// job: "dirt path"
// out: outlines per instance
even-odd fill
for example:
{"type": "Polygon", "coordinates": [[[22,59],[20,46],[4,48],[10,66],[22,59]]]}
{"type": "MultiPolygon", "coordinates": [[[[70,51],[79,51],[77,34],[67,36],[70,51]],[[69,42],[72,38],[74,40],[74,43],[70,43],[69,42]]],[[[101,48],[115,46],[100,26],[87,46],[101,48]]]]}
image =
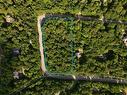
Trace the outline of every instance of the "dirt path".
{"type": "Polygon", "coordinates": [[[45,74],[46,70],[47,72],[44,59],[44,52],[42,42],[42,37],[41,24],[44,18],[45,18],[45,14],[41,16],[38,16],[38,20],[37,18],[38,22],[37,24],[39,36],[39,43],[41,56],[41,69],[45,74]]]}

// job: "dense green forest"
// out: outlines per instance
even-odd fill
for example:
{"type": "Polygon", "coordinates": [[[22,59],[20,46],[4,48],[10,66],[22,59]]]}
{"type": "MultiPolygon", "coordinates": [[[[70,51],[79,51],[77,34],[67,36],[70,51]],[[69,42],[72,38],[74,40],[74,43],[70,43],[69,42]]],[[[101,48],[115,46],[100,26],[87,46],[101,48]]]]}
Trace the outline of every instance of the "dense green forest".
{"type": "Polygon", "coordinates": [[[103,77],[104,76],[110,76],[126,78],[126,72],[125,68],[124,68],[127,62],[126,61],[126,55],[127,55],[126,51],[126,47],[123,42],[122,38],[124,31],[121,31],[125,29],[125,25],[117,24],[107,24],[103,25],[103,23],[99,21],[80,21],[70,17],[72,19],[70,20],[66,19],[68,18],[63,18],[59,19],[54,17],[54,18],[46,20],[46,23],[41,27],[45,27],[45,31],[43,28],[43,35],[45,35],[44,41],[47,54],[46,53],[47,66],[48,70],[54,72],[62,72],[87,75],[94,75],[103,77]],[[78,49],[84,50],[83,51],[81,55],[81,58],[78,59],[76,56],[76,51],[78,51],[78,49]],[[100,57],[100,56],[105,58],[97,58],[100,57]]]}
{"type": "MultiPolygon", "coordinates": [[[[81,13],[82,15],[93,16],[97,16],[101,19],[103,17],[107,19],[119,20],[126,21],[127,19],[127,10],[126,12],[127,4],[127,0],[65,0],[0,0],[0,95],[7,95],[35,79],[41,76],[40,63],[40,55],[38,42],[37,23],[37,16],[47,13],[68,14],[76,14],[81,13]],[[25,70],[25,77],[18,79],[13,79],[13,72],[22,70],[23,67],[25,70]],[[14,53],[15,49],[19,51],[19,53],[15,55],[14,53]],[[9,22],[7,18],[11,19],[9,22]]],[[[126,26],[119,24],[107,24],[100,22],[90,21],[90,22],[74,20],[73,18],[69,18],[72,20],[66,21],[62,19],[48,20],[43,31],[47,31],[47,37],[52,39],[46,39],[46,46],[49,44],[51,46],[55,41],[59,43],[53,45],[58,46],[64,45],[68,49],[64,52],[68,52],[67,56],[62,50],[60,52],[58,48],[57,54],[60,55],[61,52],[64,57],[64,60],[61,61],[61,57],[57,62],[55,60],[57,56],[52,59],[53,53],[56,51],[50,49],[51,47],[46,47],[47,54],[47,61],[47,65],[51,71],[59,71],[66,72],[72,71],[71,73],[87,75],[96,74],[102,76],[113,76],[122,78],[126,78],[127,63],[126,60],[126,48],[122,41],[121,35],[126,31],[126,26]],[[113,53],[113,59],[100,62],[93,58],[97,56],[107,54],[110,49],[113,53]],[[88,53],[87,55],[81,55],[87,60],[77,59],[74,55],[74,61],[72,61],[72,52],[77,50],[79,48],[83,49],[83,54],[88,53]],[[64,68],[59,68],[59,61],[67,63],[64,68]],[[60,40],[67,43],[60,44],[60,40]],[[48,52],[52,54],[48,56],[48,52]],[[59,33],[59,36],[55,35],[59,33]],[[55,69],[52,67],[56,66],[55,69]],[[67,46],[71,44],[70,47],[67,46]],[[71,46],[75,49],[73,50],[71,46]],[[74,63],[72,67],[72,62],[74,63]],[[60,34],[63,33],[63,35],[60,34]],[[72,36],[72,38],[69,37],[72,36]]],[[[15,95],[55,95],[57,92],[61,95],[122,95],[122,91],[126,88],[126,85],[111,84],[107,84],[88,82],[66,81],[60,81],[41,79],[40,80],[23,90],[15,95]]]]}

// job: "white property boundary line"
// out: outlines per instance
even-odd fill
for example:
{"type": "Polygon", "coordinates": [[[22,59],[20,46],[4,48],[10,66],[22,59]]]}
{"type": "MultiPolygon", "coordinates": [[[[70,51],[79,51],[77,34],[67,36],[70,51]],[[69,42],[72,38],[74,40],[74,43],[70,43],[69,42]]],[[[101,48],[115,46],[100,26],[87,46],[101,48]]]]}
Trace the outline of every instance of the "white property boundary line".
{"type": "Polygon", "coordinates": [[[37,24],[39,36],[39,44],[41,57],[41,70],[45,73],[47,70],[45,64],[44,57],[44,53],[42,41],[42,36],[41,25],[42,21],[45,17],[45,14],[41,15],[43,16],[38,16],[37,21],[38,21],[37,24]]]}

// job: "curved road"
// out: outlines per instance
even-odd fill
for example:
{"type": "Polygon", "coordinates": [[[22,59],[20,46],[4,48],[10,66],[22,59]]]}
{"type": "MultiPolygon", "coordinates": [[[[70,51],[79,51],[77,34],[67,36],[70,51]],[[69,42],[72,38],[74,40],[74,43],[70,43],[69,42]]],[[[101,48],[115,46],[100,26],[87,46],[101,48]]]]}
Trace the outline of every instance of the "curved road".
{"type": "Polygon", "coordinates": [[[42,42],[43,38],[42,40],[42,34],[43,36],[41,29],[41,27],[45,21],[46,18],[53,17],[57,17],[64,18],[72,16],[76,18],[76,19],[88,21],[102,21],[104,23],[112,23],[123,24],[127,25],[127,22],[121,21],[112,20],[108,20],[103,17],[102,19],[98,19],[100,18],[97,16],[86,16],[76,15],[60,14],[47,14],[45,15],[45,14],[43,15],[38,17],[38,22],[37,27],[38,25],[39,40],[40,49],[41,57],[41,69],[44,73],[44,76],[42,76],[48,79],[52,79],[67,80],[77,80],[86,81],[101,82],[116,83],[123,84],[127,84],[127,80],[120,79],[106,78],[102,78],[90,76],[83,76],[67,75],[57,74],[51,73],[53,74],[49,73],[48,72],[47,70],[44,61],[45,63],[44,58],[44,52],[42,42]]]}
{"type": "Polygon", "coordinates": [[[114,20],[108,20],[104,18],[100,19],[99,18],[98,16],[86,16],[76,15],[60,14],[45,14],[47,15],[43,14],[45,15],[40,16],[39,15],[37,20],[38,20],[37,26],[38,26],[39,42],[40,49],[41,59],[41,69],[44,73],[44,75],[43,75],[38,78],[34,80],[32,80],[27,84],[24,85],[24,86],[9,94],[7,95],[18,95],[16,94],[20,92],[34,83],[35,83],[41,79],[47,79],[51,80],[49,79],[53,80],[51,79],[60,80],[65,80],[72,81],[70,80],[77,81],[90,81],[95,82],[110,83],[126,84],[127,84],[127,80],[123,79],[122,79],[106,78],[108,77],[103,78],[91,76],[82,76],[68,75],[58,74],[52,73],[48,73],[48,71],[47,70],[44,61],[45,63],[44,58],[44,52],[42,42],[43,38],[42,40],[42,34],[41,27],[45,21],[46,17],[58,17],[65,18],[69,16],[73,16],[77,19],[89,21],[101,21],[105,23],[112,23],[123,24],[127,25],[127,22],[114,20]]]}

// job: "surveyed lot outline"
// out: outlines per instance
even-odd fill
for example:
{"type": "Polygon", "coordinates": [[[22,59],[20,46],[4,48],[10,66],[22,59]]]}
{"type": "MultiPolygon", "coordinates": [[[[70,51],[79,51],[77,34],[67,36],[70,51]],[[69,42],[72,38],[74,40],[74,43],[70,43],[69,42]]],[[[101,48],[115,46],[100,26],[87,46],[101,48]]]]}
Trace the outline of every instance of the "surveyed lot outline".
{"type": "Polygon", "coordinates": [[[69,16],[70,18],[70,16],[74,16],[77,20],[92,21],[101,21],[105,23],[111,23],[122,24],[127,25],[127,22],[122,21],[118,20],[119,21],[115,20],[108,20],[103,17],[100,20],[97,16],[93,17],[95,16],[88,16],[76,15],[60,14],[44,14],[40,16],[38,16],[38,20],[37,24],[38,28],[39,40],[40,49],[41,59],[41,69],[44,74],[43,77],[44,77],[48,79],[66,80],[73,80],[86,81],[101,82],[115,83],[126,84],[127,82],[127,80],[114,78],[106,78],[108,77],[103,78],[92,76],[82,76],[78,75],[80,76],[70,75],[72,74],[68,75],[67,75],[59,73],[55,74],[57,73],[49,73],[47,69],[46,68],[45,62],[44,51],[43,40],[42,38],[43,34],[41,28],[41,26],[42,28],[45,21],[46,17],[54,17],[65,18],[69,16]]]}

